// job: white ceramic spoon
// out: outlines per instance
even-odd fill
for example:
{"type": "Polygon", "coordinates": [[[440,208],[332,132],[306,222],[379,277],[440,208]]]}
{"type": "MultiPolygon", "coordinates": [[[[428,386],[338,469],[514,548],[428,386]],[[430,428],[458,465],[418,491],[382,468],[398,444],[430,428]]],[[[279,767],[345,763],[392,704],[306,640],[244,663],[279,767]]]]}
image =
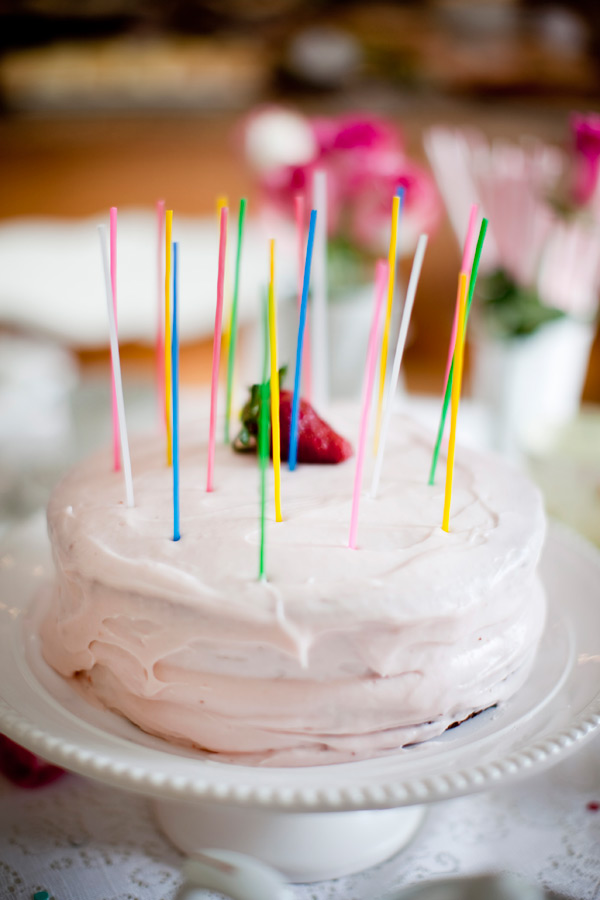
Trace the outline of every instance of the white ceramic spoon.
{"type": "Polygon", "coordinates": [[[203,891],[208,889],[218,891],[235,900],[292,900],[292,895],[283,877],[274,869],[258,860],[240,853],[226,850],[206,849],[186,861],[181,868],[185,880],[174,900],[203,900],[203,891]]]}

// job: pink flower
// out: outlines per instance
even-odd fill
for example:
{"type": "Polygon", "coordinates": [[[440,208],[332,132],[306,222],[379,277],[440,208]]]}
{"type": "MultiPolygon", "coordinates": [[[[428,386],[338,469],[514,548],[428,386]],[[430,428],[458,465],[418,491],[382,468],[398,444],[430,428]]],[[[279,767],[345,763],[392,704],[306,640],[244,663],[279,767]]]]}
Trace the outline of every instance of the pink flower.
{"type": "Polygon", "coordinates": [[[393,197],[398,187],[404,188],[400,237],[401,246],[405,251],[414,246],[419,234],[435,227],[439,219],[440,207],[437,191],[430,175],[422,168],[405,157],[397,155],[392,159],[387,160],[386,165],[364,175],[363,190],[354,206],[351,224],[351,235],[354,242],[376,254],[386,253],[389,245],[393,197]]]}
{"type": "MultiPolygon", "coordinates": [[[[310,201],[314,171],[323,169],[327,176],[328,202],[328,231],[330,236],[349,240],[368,253],[379,253],[389,239],[390,213],[393,196],[398,185],[406,186],[406,198],[403,228],[413,225],[409,240],[402,243],[406,246],[413,245],[417,234],[437,221],[439,205],[434,183],[426,172],[406,158],[400,132],[390,122],[372,115],[346,115],[338,117],[323,117],[304,121],[311,132],[315,149],[310,159],[300,159],[292,164],[264,165],[264,160],[274,157],[255,145],[253,154],[247,154],[258,172],[265,203],[287,219],[293,216],[295,194],[305,193],[310,201]]],[[[264,111],[248,118],[246,128],[254,128],[253,135],[259,133],[255,124],[268,114],[264,111]]],[[[271,109],[268,113],[269,121],[283,124],[285,117],[281,109],[277,114],[271,109]]],[[[301,133],[297,120],[300,114],[294,113],[294,129],[301,133]]],[[[293,122],[288,111],[286,121],[293,122]]]]}
{"type": "Polygon", "coordinates": [[[13,783],[21,787],[30,788],[41,787],[51,783],[65,774],[63,770],[42,760],[36,756],[13,742],[5,736],[0,736],[0,772],[13,783]]]}
{"type": "Polygon", "coordinates": [[[342,190],[343,186],[338,176],[337,170],[326,162],[314,163],[304,166],[293,166],[277,168],[263,175],[260,181],[263,194],[263,199],[266,205],[285,218],[292,218],[294,207],[294,197],[299,194],[304,194],[308,199],[309,209],[312,192],[313,176],[316,169],[323,170],[327,173],[328,215],[328,232],[333,235],[338,230],[342,213],[344,199],[342,190]]]}
{"type": "MultiPolygon", "coordinates": [[[[338,118],[320,119],[313,120],[312,124],[319,149],[317,164],[328,172],[330,180],[334,178],[336,185],[331,196],[341,199],[343,203],[351,203],[378,174],[379,169],[383,176],[390,160],[396,160],[402,152],[402,144],[398,131],[385,121],[373,116],[343,116],[338,118]]],[[[335,217],[335,210],[331,210],[335,217]]]]}
{"type": "Polygon", "coordinates": [[[399,133],[390,123],[375,116],[365,115],[348,115],[336,118],[322,119],[315,119],[312,123],[316,139],[321,149],[322,154],[334,151],[363,151],[387,149],[392,150],[402,150],[402,144],[399,133]]]}
{"type": "Polygon", "coordinates": [[[575,181],[573,189],[575,202],[582,205],[587,204],[592,198],[595,192],[600,172],[600,115],[592,113],[585,115],[574,113],[571,117],[571,127],[573,135],[576,157],[575,166],[575,181]]]}

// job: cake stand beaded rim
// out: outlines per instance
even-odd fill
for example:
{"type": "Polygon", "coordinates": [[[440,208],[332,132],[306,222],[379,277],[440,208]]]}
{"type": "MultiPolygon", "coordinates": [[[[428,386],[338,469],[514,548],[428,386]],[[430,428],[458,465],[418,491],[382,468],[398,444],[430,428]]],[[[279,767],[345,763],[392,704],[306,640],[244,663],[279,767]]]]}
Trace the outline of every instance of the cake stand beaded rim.
{"type": "MultiPolygon", "coordinates": [[[[203,800],[211,802],[294,811],[339,811],[366,809],[383,809],[434,801],[492,788],[509,779],[546,767],[587,739],[600,725],[600,693],[567,724],[547,736],[490,761],[450,772],[396,780],[387,775],[387,783],[316,786],[294,785],[294,769],[286,770],[290,781],[284,785],[258,783],[271,773],[282,769],[231,766],[210,761],[208,770],[204,759],[193,760],[203,772],[198,776],[170,775],[160,770],[160,755],[174,757],[167,749],[159,751],[158,765],[133,764],[113,759],[108,753],[80,746],[39,726],[0,697],[0,728],[11,738],[50,761],[79,773],[128,790],[173,799],[203,800]],[[231,777],[232,769],[243,769],[246,780],[235,784],[231,777]],[[214,779],[215,765],[219,765],[219,778],[214,779]]],[[[600,552],[577,534],[562,526],[552,525],[553,535],[570,550],[574,550],[600,571],[600,552]]],[[[343,764],[350,770],[363,763],[343,764]]],[[[332,766],[307,768],[322,771],[332,766]]]]}
{"type": "MultiPolygon", "coordinates": [[[[537,768],[562,754],[590,736],[600,725],[600,700],[589,710],[577,717],[571,726],[522,750],[471,769],[458,770],[450,775],[434,776],[386,785],[331,788],[281,788],[264,786],[216,784],[193,778],[167,776],[138,767],[113,762],[104,755],[81,749],[54,736],[48,735],[18,714],[0,699],[0,725],[7,736],[49,761],[81,774],[128,790],[175,799],[203,799],[208,801],[275,808],[316,810],[383,809],[436,801],[492,788],[507,777],[533,767],[537,768]]],[[[248,767],[249,773],[256,771],[253,767],[248,767]]]]}

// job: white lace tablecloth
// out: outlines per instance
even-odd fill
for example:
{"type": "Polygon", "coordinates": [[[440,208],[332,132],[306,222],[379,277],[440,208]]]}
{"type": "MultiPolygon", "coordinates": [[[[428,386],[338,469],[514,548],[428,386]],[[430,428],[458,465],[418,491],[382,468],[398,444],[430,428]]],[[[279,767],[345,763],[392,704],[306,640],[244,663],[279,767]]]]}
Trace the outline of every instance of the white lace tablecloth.
{"type": "MultiPolygon", "coordinates": [[[[596,738],[584,748],[549,771],[499,791],[452,800],[432,806],[418,835],[407,848],[385,863],[365,872],[334,881],[294,887],[297,900],[375,900],[391,889],[434,878],[503,871],[516,873],[565,895],[583,900],[600,899],[600,738],[596,738]]],[[[72,775],[48,787],[27,792],[0,780],[0,899],[31,900],[35,891],[46,889],[53,900],[172,900],[180,880],[179,867],[183,858],[156,830],[149,801],[72,775]]],[[[207,900],[218,895],[206,893],[207,900]]]]}

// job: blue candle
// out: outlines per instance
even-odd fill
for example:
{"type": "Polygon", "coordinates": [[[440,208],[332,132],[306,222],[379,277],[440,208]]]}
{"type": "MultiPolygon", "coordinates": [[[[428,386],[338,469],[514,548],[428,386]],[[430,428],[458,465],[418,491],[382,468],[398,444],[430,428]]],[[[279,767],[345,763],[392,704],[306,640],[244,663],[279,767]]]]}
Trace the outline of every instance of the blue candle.
{"type": "Polygon", "coordinates": [[[304,336],[313,248],[317,214],[314,208],[311,212],[308,236],[299,322],[296,356],[294,387],[290,428],[290,435],[288,464],[291,471],[295,469],[297,460],[298,428],[300,396],[301,372],[304,336]]]}
{"type": "Polygon", "coordinates": [[[179,351],[177,315],[178,303],[178,243],[174,241],[172,245],[173,257],[172,326],[171,348],[172,370],[172,460],[173,482],[173,541],[180,541],[179,476],[179,351]]]}

